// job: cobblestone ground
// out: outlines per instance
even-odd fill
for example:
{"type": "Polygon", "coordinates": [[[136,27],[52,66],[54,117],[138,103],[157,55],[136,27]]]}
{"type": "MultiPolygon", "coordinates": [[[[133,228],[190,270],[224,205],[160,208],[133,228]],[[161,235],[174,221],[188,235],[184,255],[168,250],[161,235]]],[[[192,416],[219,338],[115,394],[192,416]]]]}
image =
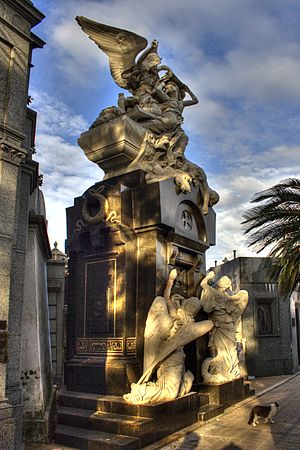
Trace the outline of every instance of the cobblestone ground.
{"type": "Polygon", "coordinates": [[[251,398],[231,408],[228,408],[224,414],[202,426],[196,424],[183,430],[168,438],[170,443],[163,442],[152,445],[146,448],[149,450],[159,449],[164,450],[193,450],[191,449],[215,450],[300,450],[300,373],[285,382],[256,398],[251,398]],[[262,423],[255,427],[248,425],[248,420],[252,407],[257,404],[267,405],[276,401],[280,404],[280,408],[275,420],[275,424],[266,424],[262,423]],[[176,439],[171,442],[172,438],[176,439]]]}

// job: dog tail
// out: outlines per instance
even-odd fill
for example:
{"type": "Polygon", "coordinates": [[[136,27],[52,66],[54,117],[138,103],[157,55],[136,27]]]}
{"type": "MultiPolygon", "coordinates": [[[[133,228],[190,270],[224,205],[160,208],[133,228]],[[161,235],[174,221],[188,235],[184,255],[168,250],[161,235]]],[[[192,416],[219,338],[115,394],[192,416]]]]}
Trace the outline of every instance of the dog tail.
{"type": "Polygon", "coordinates": [[[248,423],[250,426],[253,422],[254,418],[254,412],[252,409],[248,423]]]}

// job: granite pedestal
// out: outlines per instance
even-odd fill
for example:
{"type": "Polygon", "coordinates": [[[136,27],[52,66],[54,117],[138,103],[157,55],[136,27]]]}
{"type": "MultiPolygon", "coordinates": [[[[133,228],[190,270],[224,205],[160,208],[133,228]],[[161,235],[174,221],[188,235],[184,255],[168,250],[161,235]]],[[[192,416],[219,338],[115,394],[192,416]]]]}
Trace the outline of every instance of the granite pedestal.
{"type": "Polygon", "coordinates": [[[209,394],[210,403],[223,405],[225,408],[243,400],[245,398],[244,387],[244,381],[242,377],[238,379],[221,383],[204,383],[199,385],[199,392],[204,394],[209,394]]]}
{"type": "MultiPolygon", "coordinates": [[[[146,184],[144,171],[137,170],[130,173],[108,179],[94,185],[80,197],[75,199],[74,206],[67,209],[68,227],[67,249],[69,257],[69,274],[67,288],[68,320],[68,359],[65,369],[65,382],[68,389],[87,392],[115,395],[122,395],[130,390],[130,384],[138,379],[142,372],[144,328],[148,311],[155,296],[162,295],[169,272],[175,267],[179,273],[173,290],[185,296],[193,295],[194,286],[205,266],[205,251],[214,241],[214,231],[215,215],[212,208],[207,216],[203,217],[197,204],[198,191],[195,187],[188,193],[178,192],[172,178],[151,184],[146,184]]],[[[196,360],[197,346],[193,346],[194,356],[189,360],[196,360]]]]}

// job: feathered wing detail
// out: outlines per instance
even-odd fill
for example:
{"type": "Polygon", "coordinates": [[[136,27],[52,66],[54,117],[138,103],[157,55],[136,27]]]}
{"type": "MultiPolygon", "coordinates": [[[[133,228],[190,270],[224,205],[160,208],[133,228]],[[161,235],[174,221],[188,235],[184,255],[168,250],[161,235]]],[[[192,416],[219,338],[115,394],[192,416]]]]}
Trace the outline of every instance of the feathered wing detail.
{"type": "Polygon", "coordinates": [[[135,58],[148,44],[147,39],[132,32],[96,22],[82,16],[77,16],[76,20],[82,29],[97,45],[109,58],[110,70],[114,80],[121,88],[127,89],[128,82],[122,77],[123,72],[132,68],[135,64],[135,58]]]}

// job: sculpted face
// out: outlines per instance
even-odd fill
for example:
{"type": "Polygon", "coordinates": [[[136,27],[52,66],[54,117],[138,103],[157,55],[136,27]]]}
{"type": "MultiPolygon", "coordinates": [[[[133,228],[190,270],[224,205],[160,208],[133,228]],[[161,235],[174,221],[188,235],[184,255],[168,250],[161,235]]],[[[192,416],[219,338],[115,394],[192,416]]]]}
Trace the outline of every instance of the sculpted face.
{"type": "Polygon", "coordinates": [[[197,297],[192,297],[185,299],[182,304],[182,307],[184,311],[188,314],[193,317],[199,312],[201,305],[200,307],[200,303],[197,297]]]}
{"type": "Polygon", "coordinates": [[[230,278],[226,276],[222,276],[217,282],[217,287],[223,290],[227,290],[228,289],[232,286],[230,278]]]}
{"type": "Polygon", "coordinates": [[[161,58],[157,55],[159,54],[154,53],[150,53],[146,58],[143,64],[145,68],[149,69],[156,66],[160,64],[161,60],[161,58]]]}
{"type": "Polygon", "coordinates": [[[191,192],[191,185],[190,187],[191,177],[186,173],[178,173],[180,174],[176,174],[175,180],[175,184],[180,188],[182,192],[191,192]]]}

